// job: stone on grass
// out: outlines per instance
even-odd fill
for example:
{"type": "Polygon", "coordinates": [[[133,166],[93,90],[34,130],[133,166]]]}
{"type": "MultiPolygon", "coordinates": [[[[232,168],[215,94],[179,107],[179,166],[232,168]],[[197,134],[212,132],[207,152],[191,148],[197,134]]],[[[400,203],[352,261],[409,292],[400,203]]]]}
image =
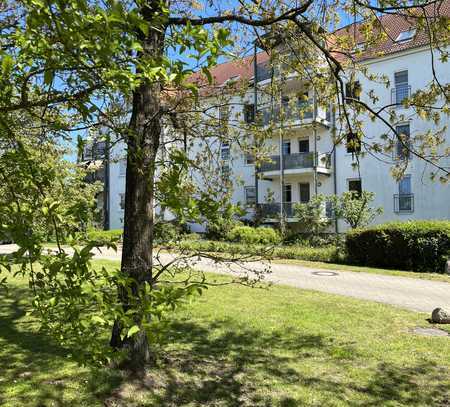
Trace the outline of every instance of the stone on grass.
{"type": "Polygon", "coordinates": [[[441,308],[437,308],[433,310],[432,315],[432,322],[442,324],[450,324],[450,312],[448,312],[441,308]]]}

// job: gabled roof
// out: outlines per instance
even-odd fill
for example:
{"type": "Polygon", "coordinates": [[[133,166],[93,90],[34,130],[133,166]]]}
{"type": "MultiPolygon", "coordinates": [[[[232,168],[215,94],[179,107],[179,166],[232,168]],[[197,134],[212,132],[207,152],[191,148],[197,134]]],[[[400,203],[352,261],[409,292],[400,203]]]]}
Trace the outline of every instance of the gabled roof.
{"type": "MultiPolygon", "coordinates": [[[[417,31],[416,35],[409,41],[401,42],[395,41],[401,32],[414,28],[417,22],[416,18],[408,16],[408,14],[423,15],[423,9],[409,9],[406,13],[385,14],[379,18],[383,31],[387,34],[386,39],[379,43],[374,47],[370,47],[370,50],[358,55],[358,60],[362,60],[374,58],[384,55],[394,54],[406,50],[426,46],[429,42],[428,34],[422,30],[417,31]]],[[[214,81],[213,87],[222,87],[229,79],[246,80],[253,78],[253,70],[254,56],[252,55],[238,60],[229,61],[218,65],[211,69],[211,73],[214,81]]],[[[334,53],[338,59],[343,60],[346,58],[340,51],[337,46],[335,38],[341,36],[349,36],[356,44],[364,42],[364,37],[360,30],[363,23],[360,22],[349,25],[329,34],[328,48],[334,53]]],[[[450,18],[450,0],[443,0],[443,1],[430,4],[424,8],[427,18],[450,18]]],[[[204,75],[200,72],[196,72],[191,78],[192,81],[199,83],[210,89],[204,75]]],[[[269,60],[269,56],[265,51],[257,54],[257,61],[258,65],[263,64],[269,60]]],[[[348,57],[352,57],[347,50],[348,57]]]]}
{"type": "MultiPolygon", "coordinates": [[[[213,68],[210,71],[213,78],[213,87],[219,87],[225,85],[227,81],[231,79],[242,80],[246,80],[251,79],[254,75],[254,54],[240,59],[230,61],[217,65],[213,68]]],[[[207,80],[203,73],[200,71],[192,75],[190,79],[194,82],[207,86],[207,80]]],[[[258,65],[263,64],[269,60],[269,55],[265,52],[260,52],[256,54],[258,65]]]]}
{"type": "MultiPolygon", "coordinates": [[[[396,42],[400,33],[416,28],[418,16],[425,16],[429,19],[446,18],[450,18],[450,0],[444,0],[441,2],[430,4],[422,9],[409,9],[408,12],[392,14],[385,14],[380,16],[381,30],[386,36],[385,40],[378,43],[373,47],[359,55],[359,60],[375,58],[381,55],[387,55],[392,54],[410,49],[426,46],[429,42],[429,36],[427,32],[423,30],[418,30],[410,41],[396,42]]],[[[343,36],[348,36],[353,39],[355,44],[361,44],[365,40],[361,30],[363,22],[347,25],[331,34],[329,38],[329,48],[333,51],[339,51],[333,38],[343,36]]],[[[343,58],[341,53],[340,59],[343,58]]]]}

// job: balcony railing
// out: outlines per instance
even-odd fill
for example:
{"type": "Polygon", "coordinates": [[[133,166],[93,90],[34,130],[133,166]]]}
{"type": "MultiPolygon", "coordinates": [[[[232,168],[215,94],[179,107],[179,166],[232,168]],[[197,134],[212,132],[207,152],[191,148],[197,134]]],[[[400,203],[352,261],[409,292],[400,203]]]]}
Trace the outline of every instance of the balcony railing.
{"type": "Polygon", "coordinates": [[[411,87],[412,86],[404,84],[406,85],[400,85],[392,89],[391,90],[391,102],[392,104],[401,105],[404,100],[405,99],[410,97],[411,93],[411,87]]]}
{"type": "MultiPolygon", "coordinates": [[[[331,155],[328,153],[321,153],[308,152],[304,153],[299,153],[289,154],[283,155],[283,170],[294,169],[313,168],[316,162],[318,167],[324,167],[329,169],[331,166],[331,155]]],[[[259,172],[280,171],[280,155],[275,155],[270,157],[270,161],[266,161],[260,165],[259,172]]]]}
{"type": "Polygon", "coordinates": [[[281,107],[277,104],[273,105],[274,106],[268,105],[262,106],[258,111],[260,121],[262,125],[266,126],[272,123],[280,123],[282,120],[284,124],[288,124],[291,122],[295,122],[303,120],[312,119],[314,106],[311,100],[307,102],[297,102],[295,106],[287,105],[281,107]]]}
{"type": "MultiPolygon", "coordinates": [[[[270,203],[261,203],[257,205],[258,214],[263,218],[268,219],[275,219],[280,218],[281,214],[281,203],[274,202],[270,203]]],[[[283,205],[283,216],[287,218],[294,218],[294,209],[295,205],[300,204],[300,202],[284,202],[283,205]]],[[[326,201],[323,210],[323,217],[329,219],[330,221],[335,218],[333,210],[331,201],[326,201]]]]}
{"type": "Polygon", "coordinates": [[[293,218],[293,207],[294,203],[290,202],[282,203],[283,207],[283,211],[281,214],[281,203],[263,203],[257,205],[258,213],[262,218],[267,218],[272,219],[279,218],[283,214],[284,217],[293,218]]]}
{"type": "Polygon", "coordinates": [[[394,211],[397,213],[401,213],[405,212],[409,213],[414,211],[414,194],[394,194],[394,211]]]}

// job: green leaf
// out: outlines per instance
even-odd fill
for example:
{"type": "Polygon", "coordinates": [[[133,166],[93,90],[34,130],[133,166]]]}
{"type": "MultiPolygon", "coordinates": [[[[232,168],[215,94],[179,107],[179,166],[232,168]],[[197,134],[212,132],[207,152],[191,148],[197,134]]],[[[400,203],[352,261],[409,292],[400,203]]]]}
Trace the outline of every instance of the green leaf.
{"type": "Polygon", "coordinates": [[[2,60],[2,71],[4,75],[8,75],[11,71],[14,64],[14,60],[13,59],[10,55],[6,54],[2,60]]]}
{"type": "Polygon", "coordinates": [[[91,317],[91,320],[94,322],[96,322],[100,324],[106,324],[106,321],[104,319],[97,315],[95,315],[91,317]]]}
{"type": "Polygon", "coordinates": [[[54,70],[52,69],[46,69],[44,72],[44,83],[47,85],[51,85],[53,81],[54,75],[54,70]]]}
{"type": "Polygon", "coordinates": [[[132,336],[138,332],[140,331],[140,330],[139,326],[135,325],[133,326],[129,329],[127,333],[127,337],[131,337],[132,336]]]}

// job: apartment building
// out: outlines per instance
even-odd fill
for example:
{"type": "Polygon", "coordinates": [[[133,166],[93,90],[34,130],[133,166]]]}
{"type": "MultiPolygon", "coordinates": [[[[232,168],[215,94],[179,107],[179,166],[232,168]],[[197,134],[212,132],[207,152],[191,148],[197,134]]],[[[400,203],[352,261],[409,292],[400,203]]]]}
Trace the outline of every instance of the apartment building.
{"type": "MultiPolygon", "coordinates": [[[[450,185],[431,179],[432,166],[405,151],[400,143],[391,152],[378,155],[367,153],[359,156],[359,165],[355,166],[355,156],[362,147],[349,141],[334,145],[332,134],[337,121],[336,112],[318,105],[314,91],[308,88],[307,81],[294,75],[284,82],[278,99],[268,101],[261,90],[270,84],[272,78],[267,66],[268,55],[262,52],[253,56],[219,65],[211,72],[218,87],[237,79],[247,79],[255,83],[247,93],[232,96],[225,116],[231,120],[239,116],[248,122],[255,121],[254,108],[256,102],[260,127],[272,124],[272,135],[267,141],[270,159],[255,168],[254,158],[236,146],[225,143],[218,146],[222,167],[233,181],[233,201],[247,207],[247,218],[252,218],[257,211],[267,224],[278,222],[281,216],[295,228],[296,222],[292,206],[298,202],[308,202],[315,194],[338,195],[350,190],[356,191],[367,190],[375,193],[374,206],[384,208],[384,213],[376,219],[377,223],[415,219],[450,219],[450,185]],[[407,160],[407,166],[402,178],[397,181],[391,174],[391,168],[400,160],[407,160]]],[[[430,50],[423,36],[406,20],[398,16],[389,15],[382,18],[388,38],[381,46],[384,56],[363,56],[359,62],[367,67],[368,72],[387,76],[390,81],[390,88],[370,80],[364,74],[356,78],[362,91],[359,97],[375,109],[388,105],[393,105],[383,113],[388,117],[390,109],[395,109],[398,116],[403,116],[402,120],[394,124],[398,132],[414,139],[414,135],[449,123],[449,118],[443,115],[441,124],[435,125],[419,117],[410,109],[404,108],[401,103],[404,98],[428,85],[433,76],[430,50]],[[371,89],[380,98],[374,106],[368,95],[371,89]]],[[[123,158],[123,146],[116,144],[112,152],[109,173],[109,228],[122,228],[123,218],[126,162],[123,158]]],[[[389,130],[381,120],[372,122],[367,116],[364,122],[364,133],[371,143],[379,141],[389,130]]],[[[441,83],[448,84],[450,80],[449,64],[441,61],[434,55],[434,70],[441,83]]],[[[346,231],[347,225],[340,220],[332,227],[338,232],[346,231]]],[[[446,128],[444,150],[450,146],[450,129],[446,128]]],[[[439,163],[450,169],[450,158],[446,157],[439,163]]],[[[335,35],[354,30],[352,26],[337,31],[335,35]]],[[[357,34],[356,42],[359,47],[364,47],[357,34]]],[[[194,230],[202,231],[203,226],[193,225],[194,230]]],[[[352,98],[352,89],[346,89],[352,98]]],[[[217,117],[223,114],[217,108],[217,117]]]]}

